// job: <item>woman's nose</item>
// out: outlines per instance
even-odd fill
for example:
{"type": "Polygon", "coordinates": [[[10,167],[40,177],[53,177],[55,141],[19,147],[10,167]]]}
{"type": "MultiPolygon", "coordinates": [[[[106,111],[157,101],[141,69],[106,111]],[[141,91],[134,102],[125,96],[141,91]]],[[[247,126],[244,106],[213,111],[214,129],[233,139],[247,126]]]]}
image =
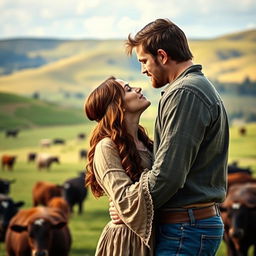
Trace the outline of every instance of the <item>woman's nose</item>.
{"type": "Polygon", "coordinates": [[[134,90],[138,93],[140,93],[142,89],[143,88],[138,87],[134,90]]]}

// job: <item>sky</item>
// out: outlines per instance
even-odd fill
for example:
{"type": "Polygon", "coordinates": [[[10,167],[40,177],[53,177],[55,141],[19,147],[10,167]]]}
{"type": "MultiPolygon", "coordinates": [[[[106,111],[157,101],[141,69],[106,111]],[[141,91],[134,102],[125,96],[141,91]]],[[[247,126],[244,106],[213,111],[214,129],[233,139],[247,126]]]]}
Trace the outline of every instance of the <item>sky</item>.
{"type": "Polygon", "coordinates": [[[231,33],[256,28],[256,0],[42,0],[0,0],[0,39],[28,37],[71,39],[85,39],[89,38],[98,39],[126,39],[129,32],[133,35],[148,23],[158,18],[168,18],[179,26],[186,33],[187,37],[193,39],[212,38],[231,33]]]}

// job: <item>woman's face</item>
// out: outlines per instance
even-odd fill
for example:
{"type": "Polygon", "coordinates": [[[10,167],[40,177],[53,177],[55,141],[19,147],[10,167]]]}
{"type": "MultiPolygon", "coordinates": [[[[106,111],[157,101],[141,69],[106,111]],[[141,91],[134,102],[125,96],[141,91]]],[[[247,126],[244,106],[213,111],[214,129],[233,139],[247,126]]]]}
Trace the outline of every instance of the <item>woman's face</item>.
{"type": "Polygon", "coordinates": [[[150,106],[151,102],[147,100],[147,99],[142,93],[142,89],[137,87],[132,87],[126,82],[122,80],[116,79],[116,80],[124,89],[125,94],[124,95],[125,107],[125,111],[128,112],[132,113],[136,113],[140,112],[141,113],[150,106]]]}

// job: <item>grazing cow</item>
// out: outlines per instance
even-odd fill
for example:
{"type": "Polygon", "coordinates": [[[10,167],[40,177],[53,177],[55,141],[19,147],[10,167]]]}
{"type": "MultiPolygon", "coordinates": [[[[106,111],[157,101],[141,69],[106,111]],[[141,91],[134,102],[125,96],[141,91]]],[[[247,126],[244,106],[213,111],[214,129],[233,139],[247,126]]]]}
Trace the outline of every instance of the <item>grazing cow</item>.
{"type": "Polygon", "coordinates": [[[78,214],[79,213],[80,215],[83,211],[83,202],[85,199],[87,195],[87,190],[85,186],[85,172],[81,172],[79,177],[74,178],[70,179],[65,182],[63,186],[64,190],[64,196],[68,203],[70,207],[71,212],[73,212],[73,209],[74,205],[78,204],[79,208],[78,214]]]}
{"type": "Polygon", "coordinates": [[[29,152],[31,153],[28,153],[27,160],[29,162],[34,162],[37,156],[37,153],[33,152],[29,152]]]}
{"type": "Polygon", "coordinates": [[[252,175],[252,170],[248,167],[246,168],[238,167],[237,162],[235,162],[229,165],[228,166],[228,174],[235,173],[246,173],[252,175]]]}
{"type": "Polygon", "coordinates": [[[22,201],[15,202],[8,196],[1,194],[0,195],[0,242],[2,242],[5,240],[5,236],[7,228],[11,219],[18,211],[20,207],[24,205],[24,202],[22,201]]]}
{"type": "Polygon", "coordinates": [[[49,170],[52,164],[52,163],[57,162],[55,163],[60,163],[59,158],[55,156],[51,156],[47,154],[40,154],[39,156],[38,154],[37,160],[37,164],[38,170],[40,170],[44,168],[47,168],[45,169],[49,170]]]}
{"type": "Polygon", "coordinates": [[[50,147],[52,143],[52,140],[50,139],[41,139],[40,142],[41,147],[50,147]]]}
{"type": "Polygon", "coordinates": [[[88,153],[86,149],[81,149],[79,152],[80,159],[83,160],[81,159],[86,159],[87,157],[87,153],[88,153]]]}
{"type": "Polygon", "coordinates": [[[70,209],[68,204],[66,200],[62,197],[53,197],[48,203],[48,207],[55,208],[59,209],[67,218],[68,219],[70,215],[70,209]]]}
{"type": "Polygon", "coordinates": [[[6,134],[6,137],[17,137],[19,132],[19,130],[17,129],[9,129],[11,130],[7,130],[5,134],[6,134]]]}
{"type": "Polygon", "coordinates": [[[247,131],[245,127],[241,127],[239,130],[240,135],[245,136],[247,131]]]}
{"type": "Polygon", "coordinates": [[[2,158],[2,169],[5,170],[5,166],[7,166],[8,170],[13,170],[13,167],[15,163],[17,156],[9,155],[3,155],[2,158]]]}
{"type": "Polygon", "coordinates": [[[10,184],[14,183],[15,181],[15,179],[9,180],[5,179],[1,179],[0,177],[0,194],[7,194],[5,195],[9,194],[10,190],[10,184]]]}
{"type": "Polygon", "coordinates": [[[68,256],[71,246],[71,236],[70,231],[67,225],[67,221],[64,215],[57,209],[46,207],[36,207],[26,210],[20,210],[16,216],[11,221],[6,234],[6,241],[5,239],[7,255],[11,256],[13,255],[24,256],[68,256]]]}
{"type": "Polygon", "coordinates": [[[58,138],[53,140],[53,144],[63,144],[64,145],[65,144],[65,140],[64,139],[60,139],[58,138]]]}
{"type": "Polygon", "coordinates": [[[48,203],[52,198],[57,197],[61,197],[63,193],[63,187],[59,185],[53,184],[48,182],[38,181],[34,186],[32,190],[33,204],[35,206],[36,206],[40,204],[46,206],[48,205],[48,203]]]}
{"type": "Polygon", "coordinates": [[[230,189],[227,197],[221,207],[221,212],[223,220],[225,226],[224,241],[226,242],[229,256],[247,256],[248,249],[252,244],[254,247],[254,253],[256,249],[256,188],[256,184],[247,183],[245,184],[241,184],[233,185],[230,189]]]}
{"type": "Polygon", "coordinates": [[[80,133],[77,135],[77,139],[80,140],[84,140],[86,138],[86,134],[84,133],[80,133]]]}
{"type": "Polygon", "coordinates": [[[252,177],[252,175],[245,172],[238,172],[236,173],[232,173],[228,174],[228,187],[229,189],[232,185],[237,184],[241,184],[249,182],[254,183],[256,183],[256,179],[252,177]]]}

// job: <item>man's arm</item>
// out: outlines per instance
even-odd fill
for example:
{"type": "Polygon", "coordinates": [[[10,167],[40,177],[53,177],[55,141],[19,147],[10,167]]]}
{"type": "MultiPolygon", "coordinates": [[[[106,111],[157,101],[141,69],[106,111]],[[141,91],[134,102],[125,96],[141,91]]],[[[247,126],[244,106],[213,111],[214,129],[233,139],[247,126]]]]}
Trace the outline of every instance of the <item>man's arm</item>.
{"type": "Polygon", "coordinates": [[[155,156],[155,160],[152,169],[148,174],[149,184],[155,208],[159,208],[169,200],[178,190],[184,186],[188,174],[195,160],[201,143],[204,137],[206,127],[208,126],[211,120],[210,113],[203,101],[194,93],[187,89],[176,89],[161,102],[159,111],[160,119],[160,142],[155,156]]]}

